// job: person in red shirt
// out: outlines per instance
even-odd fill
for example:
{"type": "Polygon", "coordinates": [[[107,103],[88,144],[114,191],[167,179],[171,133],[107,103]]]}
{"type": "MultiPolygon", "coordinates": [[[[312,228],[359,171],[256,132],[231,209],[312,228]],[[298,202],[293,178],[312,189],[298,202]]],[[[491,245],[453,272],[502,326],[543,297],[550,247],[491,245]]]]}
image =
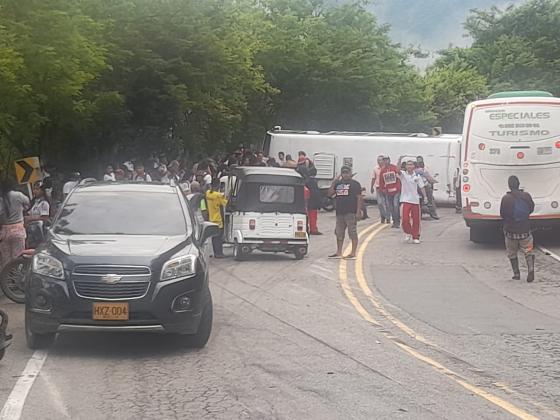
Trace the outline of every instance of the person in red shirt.
{"type": "Polygon", "coordinates": [[[401,182],[399,178],[400,171],[396,166],[390,163],[390,156],[384,156],[384,166],[381,170],[379,176],[379,188],[386,197],[386,207],[387,215],[392,217],[392,228],[400,228],[400,224],[401,220],[400,215],[400,202],[401,182]]]}

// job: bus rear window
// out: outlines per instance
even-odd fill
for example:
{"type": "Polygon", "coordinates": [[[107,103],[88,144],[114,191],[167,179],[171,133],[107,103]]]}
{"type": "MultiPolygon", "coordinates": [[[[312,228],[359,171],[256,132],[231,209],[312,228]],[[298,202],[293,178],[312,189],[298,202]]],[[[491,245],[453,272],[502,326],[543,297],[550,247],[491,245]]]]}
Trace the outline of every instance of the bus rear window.
{"type": "Polygon", "coordinates": [[[259,198],[260,202],[265,203],[276,203],[289,204],[294,203],[295,195],[295,189],[293,186],[273,185],[259,185],[259,198]]]}
{"type": "Polygon", "coordinates": [[[511,104],[507,106],[492,108],[484,108],[475,110],[471,127],[471,135],[484,140],[490,140],[504,142],[527,142],[547,140],[556,137],[560,135],[560,126],[557,121],[560,121],[560,107],[534,104],[524,105],[511,104]]]}

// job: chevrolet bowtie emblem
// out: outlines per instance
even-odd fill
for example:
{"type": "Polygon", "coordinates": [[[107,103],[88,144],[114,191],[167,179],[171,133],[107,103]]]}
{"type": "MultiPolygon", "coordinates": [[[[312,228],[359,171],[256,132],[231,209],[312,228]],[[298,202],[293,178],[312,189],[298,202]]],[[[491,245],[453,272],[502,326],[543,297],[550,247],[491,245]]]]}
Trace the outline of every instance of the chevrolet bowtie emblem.
{"type": "Polygon", "coordinates": [[[114,284],[119,282],[122,278],[123,277],[115,274],[108,274],[103,276],[102,275],[101,280],[102,282],[108,284],[114,284]]]}

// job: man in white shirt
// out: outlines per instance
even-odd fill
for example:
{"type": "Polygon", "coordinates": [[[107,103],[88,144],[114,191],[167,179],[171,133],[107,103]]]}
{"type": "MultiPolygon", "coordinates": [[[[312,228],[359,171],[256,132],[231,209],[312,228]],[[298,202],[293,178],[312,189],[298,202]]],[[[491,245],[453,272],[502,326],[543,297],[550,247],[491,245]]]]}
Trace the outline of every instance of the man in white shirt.
{"type": "MultiPolygon", "coordinates": [[[[420,244],[420,224],[421,216],[420,199],[418,191],[420,190],[425,201],[427,198],[424,183],[421,176],[415,172],[415,162],[411,160],[406,162],[406,171],[401,171],[399,175],[401,182],[401,190],[400,201],[402,205],[402,227],[405,234],[405,241],[408,242],[412,241],[415,244],[420,244]]],[[[400,157],[398,167],[402,166],[400,157]]]]}
{"type": "Polygon", "coordinates": [[[133,177],[133,181],[136,182],[152,182],[151,176],[146,172],[145,171],[144,165],[142,164],[137,163],[135,166],[135,173],[133,177]]]}
{"type": "Polygon", "coordinates": [[[103,179],[106,182],[112,182],[116,181],[112,165],[108,165],[106,168],[103,179]]]}
{"type": "Polygon", "coordinates": [[[81,176],[79,172],[75,172],[71,174],[70,179],[70,180],[66,182],[63,186],[63,198],[67,198],[65,197],[73,190],[75,186],[79,184],[81,176]]]}

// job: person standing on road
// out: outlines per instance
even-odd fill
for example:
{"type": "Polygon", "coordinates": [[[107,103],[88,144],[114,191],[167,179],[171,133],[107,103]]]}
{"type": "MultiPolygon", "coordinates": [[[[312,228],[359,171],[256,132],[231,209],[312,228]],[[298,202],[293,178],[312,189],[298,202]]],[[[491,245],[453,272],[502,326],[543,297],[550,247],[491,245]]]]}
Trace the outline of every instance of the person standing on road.
{"type": "Polygon", "coordinates": [[[321,207],[322,199],[321,192],[315,178],[310,176],[308,169],[302,165],[295,170],[301,174],[304,179],[305,185],[305,197],[308,220],[308,229],[310,235],[322,235],[318,228],[318,214],[321,207]]]}
{"type": "Polygon", "coordinates": [[[277,162],[278,162],[280,167],[284,166],[285,162],[285,153],[281,151],[279,152],[278,153],[278,158],[277,162]]]}
{"type": "Polygon", "coordinates": [[[208,220],[208,213],[206,201],[205,196],[202,192],[202,188],[199,182],[195,181],[190,183],[190,192],[186,196],[190,206],[194,213],[197,220],[201,223],[208,220]]]}
{"type": "Polygon", "coordinates": [[[50,221],[50,215],[51,207],[45,189],[45,185],[40,183],[36,183],[33,187],[33,194],[34,198],[31,202],[31,207],[29,210],[28,215],[24,217],[25,223],[27,224],[31,222],[41,220],[46,222],[50,221]]]}
{"type": "Polygon", "coordinates": [[[142,164],[136,164],[134,170],[135,168],[135,173],[133,177],[133,181],[136,182],[152,182],[151,176],[147,173],[145,171],[144,165],[142,164]]]}
{"type": "Polygon", "coordinates": [[[220,229],[220,234],[212,238],[212,242],[214,255],[215,258],[224,258],[223,249],[223,238],[224,224],[222,214],[222,212],[227,203],[227,200],[223,193],[219,192],[220,184],[220,179],[216,179],[212,182],[210,190],[206,191],[206,205],[207,205],[209,221],[217,224],[220,229]]]}
{"type": "Polygon", "coordinates": [[[103,181],[106,182],[112,182],[116,181],[114,172],[113,167],[112,165],[108,165],[106,168],[103,178],[103,181]]]}
{"type": "Polygon", "coordinates": [[[507,254],[513,270],[513,280],[520,280],[520,273],[518,255],[518,250],[524,254],[526,260],[528,271],[527,282],[533,282],[535,277],[534,271],[535,255],[534,256],[533,238],[530,227],[530,221],[529,216],[534,210],[535,205],[530,194],[519,189],[521,181],[515,176],[510,176],[508,180],[508,184],[510,191],[503,196],[500,208],[500,215],[504,221],[503,224],[507,254]]]}
{"type": "Polygon", "coordinates": [[[73,172],[70,177],[70,180],[65,183],[64,183],[62,191],[63,193],[63,199],[65,199],[68,194],[73,190],[75,186],[79,184],[81,176],[79,172],[73,172]]]}
{"type": "MultiPolygon", "coordinates": [[[[415,244],[420,244],[420,223],[421,217],[420,198],[418,192],[420,190],[424,200],[427,200],[426,192],[423,180],[415,171],[415,162],[411,160],[406,162],[406,171],[400,171],[399,176],[401,183],[401,188],[400,201],[402,205],[402,228],[404,232],[406,243],[411,241],[415,244]]],[[[398,166],[401,166],[402,156],[399,160],[398,166]]]]}
{"type": "Polygon", "coordinates": [[[24,194],[15,190],[15,184],[10,180],[7,179],[2,181],[0,188],[0,252],[0,268],[2,268],[9,262],[21,254],[25,248],[26,231],[24,225],[24,212],[30,205],[30,199],[24,194]]]}
{"type": "Polygon", "coordinates": [[[346,259],[355,259],[358,243],[357,222],[361,217],[362,202],[363,198],[361,185],[356,181],[352,179],[352,173],[351,168],[345,165],[341,169],[341,176],[334,181],[329,189],[329,196],[335,197],[336,213],[336,224],[335,233],[337,241],[337,252],[329,256],[329,258],[341,258],[342,254],[346,228],[348,231],[348,235],[352,242],[352,249],[350,254],[343,257],[346,259]]]}
{"type": "Polygon", "coordinates": [[[384,195],[386,207],[386,223],[391,223],[391,219],[392,217],[393,228],[400,228],[401,219],[400,212],[401,181],[399,177],[400,172],[396,165],[391,164],[390,157],[388,156],[384,156],[384,164],[382,169],[380,172],[379,189],[384,195]]]}
{"type": "Polygon", "coordinates": [[[379,155],[377,159],[377,166],[375,167],[372,175],[371,186],[370,190],[371,194],[376,194],[376,199],[381,219],[381,223],[390,223],[391,218],[390,214],[387,210],[387,206],[385,194],[380,188],[380,173],[383,168],[385,164],[384,157],[383,155],[379,155]]]}
{"type": "Polygon", "coordinates": [[[283,167],[294,169],[298,166],[296,161],[293,160],[291,155],[289,154],[287,155],[286,156],[285,161],[283,167]]]}

